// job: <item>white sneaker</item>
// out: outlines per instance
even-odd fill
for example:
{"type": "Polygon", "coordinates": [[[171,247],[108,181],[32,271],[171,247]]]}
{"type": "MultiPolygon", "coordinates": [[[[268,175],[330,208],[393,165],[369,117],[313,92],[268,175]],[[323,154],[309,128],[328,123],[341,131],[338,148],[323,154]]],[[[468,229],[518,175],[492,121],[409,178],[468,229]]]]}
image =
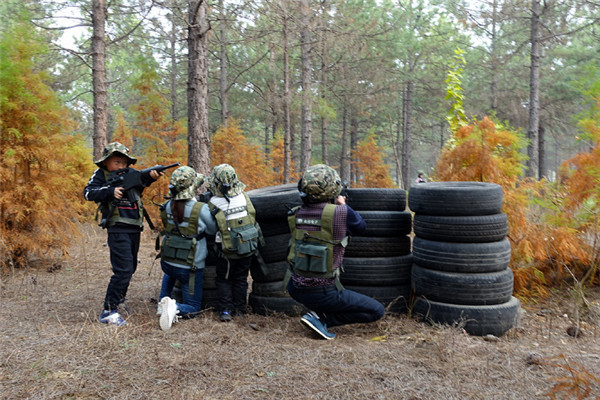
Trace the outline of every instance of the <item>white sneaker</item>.
{"type": "Polygon", "coordinates": [[[162,330],[166,331],[170,329],[173,323],[177,321],[177,314],[180,312],[177,308],[176,301],[169,297],[165,297],[160,301],[159,305],[161,308],[161,314],[159,322],[162,330]]]}

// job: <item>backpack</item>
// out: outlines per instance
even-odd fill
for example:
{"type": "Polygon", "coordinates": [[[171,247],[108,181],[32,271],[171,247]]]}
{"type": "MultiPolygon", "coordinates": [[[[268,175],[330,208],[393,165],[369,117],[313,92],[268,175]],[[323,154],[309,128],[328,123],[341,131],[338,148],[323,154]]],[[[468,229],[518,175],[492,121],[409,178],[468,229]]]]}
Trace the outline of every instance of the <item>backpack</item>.
{"type": "Polygon", "coordinates": [[[264,241],[260,227],[255,218],[256,212],[247,194],[243,193],[246,200],[246,206],[235,207],[223,211],[212,203],[208,203],[212,214],[215,218],[222,237],[222,250],[225,257],[233,259],[247,257],[256,254],[258,249],[259,241],[262,246],[264,241]],[[235,219],[227,219],[228,216],[242,211],[246,211],[247,215],[243,217],[235,219]]]}
{"type": "Polygon", "coordinates": [[[162,233],[164,236],[160,246],[160,252],[157,256],[167,262],[188,266],[190,270],[189,287],[188,291],[190,296],[194,294],[196,266],[194,264],[196,252],[196,248],[198,241],[205,237],[205,233],[197,234],[198,220],[202,208],[205,203],[200,202],[196,202],[193,207],[189,217],[184,217],[183,222],[187,222],[187,226],[180,226],[167,209],[168,201],[161,206],[161,218],[163,223],[164,229],[162,233]],[[169,222],[169,217],[173,222],[169,222]]]}
{"type": "Polygon", "coordinates": [[[290,249],[287,260],[290,265],[293,272],[304,277],[317,278],[335,278],[336,285],[340,291],[342,286],[339,282],[340,267],[334,271],[333,266],[333,250],[336,245],[346,246],[348,241],[347,236],[338,241],[333,239],[333,219],[336,207],[334,204],[327,204],[324,208],[320,218],[300,218],[296,216],[296,212],[301,207],[297,207],[292,210],[292,215],[288,216],[288,222],[290,230],[292,234],[290,249]],[[297,228],[297,225],[305,225],[320,226],[320,231],[309,231],[297,228]]]}

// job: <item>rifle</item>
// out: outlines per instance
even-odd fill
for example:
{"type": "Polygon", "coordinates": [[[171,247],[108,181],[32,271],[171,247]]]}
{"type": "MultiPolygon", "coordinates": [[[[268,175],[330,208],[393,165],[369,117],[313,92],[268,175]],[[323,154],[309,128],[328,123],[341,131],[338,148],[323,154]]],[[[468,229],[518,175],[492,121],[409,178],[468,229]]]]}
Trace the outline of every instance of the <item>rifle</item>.
{"type": "Polygon", "coordinates": [[[342,184],[342,189],[340,193],[340,195],[346,198],[347,200],[348,196],[348,186],[349,186],[347,181],[343,181],[342,184]]]}
{"type": "Polygon", "coordinates": [[[133,203],[138,199],[136,195],[131,189],[135,188],[142,189],[145,187],[142,180],[147,180],[151,171],[163,172],[167,169],[181,165],[177,162],[166,166],[160,165],[144,169],[139,171],[129,167],[113,171],[109,173],[108,180],[107,182],[110,187],[123,187],[128,200],[133,203]]]}
{"type": "MultiPolygon", "coordinates": [[[[123,187],[127,199],[131,204],[138,200],[137,194],[131,189],[136,188],[141,190],[145,187],[142,178],[143,176],[147,181],[151,171],[163,172],[167,169],[175,167],[180,165],[180,163],[175,163],[164,166],[162,165],[157,165],[153,167],[147,168],[140,171],[128,167],[110,172],[107,181],[108,185],[112,187],[123,187]]],[[[107,221],[118,200],[114,199],[111,204],[105,205],[102,210],[102,218],[99,224],[102,228],[106,228],[107,221]]],[[[145,216],[151,229],[155,228],[145,209],[144,210],[144,215],[145,216]]]]}

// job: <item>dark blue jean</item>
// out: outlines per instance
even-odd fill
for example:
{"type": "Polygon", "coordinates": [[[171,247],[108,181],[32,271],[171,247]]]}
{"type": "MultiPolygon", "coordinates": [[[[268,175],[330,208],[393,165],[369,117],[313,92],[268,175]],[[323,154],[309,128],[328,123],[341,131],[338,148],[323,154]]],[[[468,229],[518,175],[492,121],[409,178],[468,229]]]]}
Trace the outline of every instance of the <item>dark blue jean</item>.
{"type": "Polygon", "coordinates": [[[320,319],[330,327],[356,323],[366,323],[373,322],[383,317],[385,310],[383,305],[376,300],[368,296],[358,293],[354,291],[345,289],[340,292],[334,285],[322,287],[306,288],[294,286],[292,279],[288,284],[287,289],[291,297],[309,309],[317,313],[320,319]]]}
{"type": "Polygon", "coordinates": [[[127,293],[130,282],[135,271],[136,271],[138,259],[137,259],[140,242],[140,232],[132,233],[110,232],[107,240],[110,252],[110,258],[113,274],[110,279],[107,289],[104,304],[104,310],[116,310],[118,306],[124,299],[127,293]]]}
{"type": "Polygon", "coordinates": [[[179,311],[179,315],[191,317],[195,313],[201,312],[203,281],[203,269],[200,269],[195,272],[195,278],[194,293],[191,297],[189,294],[189,286],[190,270],[173,266],[166,262],[161,260],[161,268],[165,274],[161,286],[160,299],[167,296],[171,297],[173,287],[176,280],[180,281],[181,285],[182,299],[183,303],[177,303],[177,307],[179,311]]]}

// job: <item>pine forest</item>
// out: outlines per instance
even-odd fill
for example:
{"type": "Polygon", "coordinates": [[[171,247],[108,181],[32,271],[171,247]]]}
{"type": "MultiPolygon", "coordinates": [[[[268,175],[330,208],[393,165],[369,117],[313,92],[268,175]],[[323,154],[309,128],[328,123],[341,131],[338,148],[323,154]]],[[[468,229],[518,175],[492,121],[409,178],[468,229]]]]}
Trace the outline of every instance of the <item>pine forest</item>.
{"type": "MultiPolygon", "coordinates": [[[[3,0],[0,4],[0,262],[2,273],[27,265],[31,257],[66,258],[71,237],[82,223],[94,223],[95,205],[84,200],[82,192],[106,143],[119,140],[139,159],[136,169],[179,162],[207,175],[215,164],[230,163],[249,189],[295,182],[306,167],[320,162],[334,167],[350,187],[399,187],[408,191],[420,172],[430,181],[480,181],[501,184],[504,194],[504,211],[508,216],[516,296],[537,299],[565,282],[578,289],[600,284],[600,2],[589,0],[150,0],[3,0]]],[[[168,178],[144,192],[146,202],[167,191],[168,178]]]]}

